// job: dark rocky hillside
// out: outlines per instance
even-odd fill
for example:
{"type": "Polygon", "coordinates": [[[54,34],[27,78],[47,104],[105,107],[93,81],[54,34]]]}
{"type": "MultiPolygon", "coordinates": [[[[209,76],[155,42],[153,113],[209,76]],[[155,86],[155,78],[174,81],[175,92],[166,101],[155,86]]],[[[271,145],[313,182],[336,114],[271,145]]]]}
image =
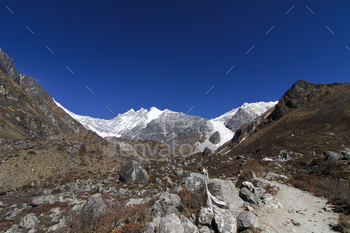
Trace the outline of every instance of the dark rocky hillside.
{"type": "Polygon", "coordinates": [[[310,156],[314,154],[321,154],[325,151],[340,151],[343,146],[350,146],[350,83],[318,84],[314,84],[299,80],[282,96],[276,107],[255,120],[240,127],[236,132],[235,136],[231,142],[226,145],[232,148],[231,154],[243,154],[257,156],[276,156],[280,155],[282,150],[286,150],[310,156]]]}
{"type": "Polygon", "coordinates": [[[27,137],[40,136],[38,137],[49,136],[59,134],[74,133],[81,132],[85,130],[83,126],[72,118],[54,103],[51,96],[31,77],[26,75],[20,75],[15,68],[13,61],[9,56],[0,49],[0,106],[1,110],[0,117],[1,121],[0,130],[0,137],[10,139],[23,139],[27,137]]]}
{"type": "Polygon", "coordinates": [[[20,85],[25,91],[27,93],[32,97],[39,107],[44,114],[55,127],[62,133],[75,133],[80,132],[85,130],[83,126],[78,122],[71,117],[63,110],[56,105],[52,98],[47,91],[43,88],[30,76],[26,75],[22,75],[20,78],[20,85]]]}
{"type": "Polygon", "coordinates": [[[23,139],[29,137],[37,136],[40,137],[54,135],[59,133],[58,129],[51,123],[28,93],[27,93],[4,72],[0,71],[0,123],[0,137],[8,139],[23,139]]]}

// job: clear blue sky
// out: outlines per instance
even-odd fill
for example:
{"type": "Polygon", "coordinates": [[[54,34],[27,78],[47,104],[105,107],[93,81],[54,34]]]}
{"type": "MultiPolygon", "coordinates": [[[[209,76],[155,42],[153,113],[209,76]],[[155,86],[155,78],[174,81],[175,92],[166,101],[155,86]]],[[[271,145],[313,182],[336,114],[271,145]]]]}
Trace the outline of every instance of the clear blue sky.
{"type": "Polygon", "coordinates": [[[0,47],[13,58],[18,71],[32,76],[59,102],[68,109],[78,114],[107,119],[115,117],[106,107],[107,106],[116,114],[125,112],[131,109],[149,108],[154,106],[162,110],[166,108],[175,111],[186,112],[194,106],[188,114],[211,118],[216,117],[247,102],[267,101],[278,100],[289,87],[298,79],[319,83],[350,82],[350,0],[308,0],[291,1],[271,0],[267,1],[239,0],[221,1],[205,0],[141,1],[127,0],[103,1],[46,0],[36,1],[4,0],[0,3],[0,18],[1,24],[0,47]],[[67,66],[73,71],[74,75],[65,67],[67,66]],[[46,47],[52,49],[53,55],[46,47]],[[86,87],[90,88],[94,95],[86,87]]]}

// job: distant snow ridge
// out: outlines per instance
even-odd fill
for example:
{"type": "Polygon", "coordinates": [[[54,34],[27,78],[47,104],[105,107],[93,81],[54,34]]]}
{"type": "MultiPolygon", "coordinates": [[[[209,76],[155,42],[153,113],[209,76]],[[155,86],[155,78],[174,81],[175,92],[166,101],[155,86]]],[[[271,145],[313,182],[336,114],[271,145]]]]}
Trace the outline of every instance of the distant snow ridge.
{"type": "Polygon", "coordinates": [[[114,118],[110,120],[95,118],[88,116],[81,116],[74,113],[70,111],[65,108],[60,104],[54,100],[56,104],[60,107],[68,114],[73,118],[79,122],[88,130],[96,132],[99,136],[104,137],[114,136],[115,137],[121,137],[136,128],[144,128],[153,120],[157,118],[164,112],[154,107],[149,110],[141,108],[140,110],[136,111],[132,109],[127,112],[123,114],[119,114],[114,118]]]}
{"type": "Polygon", "coordinates": [[[203,151],[207,147],[213,150],[215,150],[225,143],[233,138],[235,132],[240,126],[253,120],[257,117],[261,115],[271,108],[275,106],[279,101],[261,102],[263,101],[255,103],[245,103],[240,107],[234,109],[216,118],[210,120],[214,128],[213,132],[208,133],[211,135],[217,131],[220,133],[221,138],[220,143],[214,145],[207,139],[202,143],[198,145],[198,150],[203,151]]]}
{"type": "Polygon", "coordinates": [[[174,139],[178,142],[188,141],[188,138],[204,138],[204,142],[201,143],[193,141],[197,151],[202,151],[207,147],[214,150],[233,138],[235,130],[243,124],[251,121],[265,112],[272,107],[277,104],[277,101],[272,102],[245,103],[240,107],[232,110],[214,119],[209,120],[196,116],[192,116],[177,112],[171,111],[167,109],[163,111],[153,107],[149,110],[142,108],[136,112],[134,108],[123,114],[119,114],[114,118],[109,120],[94,118],[87,116],[81,116],[73,113],[65,108],[54,100],[56,104],[69,114],[72,117],[83,125],[87,129],[95,132],[102,137],[114,136],[137,140],[143,139],[154,140],[161,142],[166,142],[170,139],[174,139]],[[211,138],[212,134],[216,138],[211,138]]]}

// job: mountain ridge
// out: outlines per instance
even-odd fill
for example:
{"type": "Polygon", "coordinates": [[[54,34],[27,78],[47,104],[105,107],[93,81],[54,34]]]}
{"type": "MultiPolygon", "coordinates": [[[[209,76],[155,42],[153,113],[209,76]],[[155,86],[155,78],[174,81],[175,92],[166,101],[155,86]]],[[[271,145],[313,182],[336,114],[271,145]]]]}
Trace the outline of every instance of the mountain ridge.
{"type": "Polygon", "coordinates": [[[72,112],[65,108],[55,100],[56,104],[69,114],[72,117],[83,125],[87,129],[95,132],[102,137],[122,137],[135,140],[144,139],[155,140],[161,142],[165,142],[175,137],[177,143],[188,143],[195,147],[197,151],[202,151],[207,147],[214,150],[233,137],[234,133],[232,129],[234,129],[260,115],[275,105],[277,101],[249,103],[244,103],[243,105],[217,117],[212,119],[207,119],[196,116],[187,115],[183,113],[172,111],[168,109],[162,110],[152,106],[149,110],[142,108],[136,111],[132,109],[122,114],[118,114],[115,118],[108,120],[79,115],[72,112]],[[208,140],[215,132],[219,132],[219,142],[215,144],[208,140]],[[183,131],[197,139],[195,140],[184,139],[183,131]],[[235,115],[241,111],[247,112],[245,116],[240,115],[238,116],[235,115]],[[236,127],[226,127],[233,124],[236,127]],[[197,128],[196,124],[200,124],[197,128]],[[174,130],[177,132],[172,132],[174,130]]]}

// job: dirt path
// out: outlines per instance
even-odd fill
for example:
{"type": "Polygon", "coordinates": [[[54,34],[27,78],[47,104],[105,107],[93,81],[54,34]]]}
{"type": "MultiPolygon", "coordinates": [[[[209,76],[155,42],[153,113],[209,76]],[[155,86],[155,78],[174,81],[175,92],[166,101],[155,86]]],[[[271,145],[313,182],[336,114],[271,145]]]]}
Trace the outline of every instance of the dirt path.
{"type": "Polygon", "coordinates": [[[332,212],[323,210],[325,209],[327,200],[323,198],[316,197],[307,192],[276,182],[268,181],[272,184],[277,185],[280,189],[276,198],[281,205],[278,209],[272,211],[265,208],[259,209],[255,212],[260,212],[261,216],[258,217],[260,225],[266,225],[268,226],[277,232],[297,232],[303,233],[312,232],[316,233],[327,232],[335,232],[329,228],[329,224],[337,221],[338,215],[332,212]]]}

